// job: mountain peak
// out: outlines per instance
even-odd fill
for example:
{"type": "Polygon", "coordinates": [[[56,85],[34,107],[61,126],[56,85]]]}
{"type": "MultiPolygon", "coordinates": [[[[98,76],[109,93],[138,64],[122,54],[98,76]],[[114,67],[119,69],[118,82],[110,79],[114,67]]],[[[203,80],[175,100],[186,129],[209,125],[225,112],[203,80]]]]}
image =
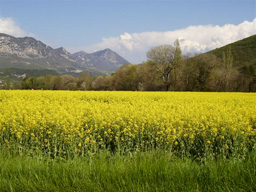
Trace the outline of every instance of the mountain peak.
{"type": "Polygon", "coordinates": [[[130,63],[115,52],[108,48],[105,48],[107,49],[97,51],[93,53],[89,54],[82,51],[78,52],[73,54],[73,56],[80,64],[92,67],[95,67],[102,70],[108,70],[112,71],[116,70],[121,66],[127,64],[129,64],[130,63]]]}
{"type": "Polygon", "coordinates": [[[100,50],[93,53],[92,54],[96,55],[109,54],[117,54],[115,52],[108,48],[105,49],[101,50],[100,50]]]}
{"type": "Polygon", "coordinates": [[[89,54],[83,51],[80,51],[72,54],[74,58],[75,57],[85,55],[89,54]]]}
{"type": "Polygon", "coordinates": [[[115,52],[113,51],[109,48],[107,48],[101,51],[110,52],[115,52]]]}
{"type": "Polygon", "coordinates": [[[54,50],[59,54],[64,55],[69,55],[70,54],[65,48],[61,47],[54,50]]]}

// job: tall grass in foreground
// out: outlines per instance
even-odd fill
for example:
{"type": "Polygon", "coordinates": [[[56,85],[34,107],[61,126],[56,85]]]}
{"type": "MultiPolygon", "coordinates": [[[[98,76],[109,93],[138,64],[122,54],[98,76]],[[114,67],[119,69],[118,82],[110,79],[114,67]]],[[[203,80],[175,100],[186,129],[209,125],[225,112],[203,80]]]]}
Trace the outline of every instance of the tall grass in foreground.
{"type": "Polygon", "coordinates": [[[71,159],[52,159],[45,157],[13,156],[0,156],[0,170],[1,180],[0,191],[20,191],[24,192],[29,191],[180,191],[241,191],[256,191],[256,154],[251,154],[245,160],[238,159],[220,160],[214,161],[208,160],[201,163],[187,159],[176,158],[167,153],[159,151],[153,151],[144,153],[140,152],[124,156],[118,155],[111,155],[107,152],[88,157],[82,157],[71,159]]]}

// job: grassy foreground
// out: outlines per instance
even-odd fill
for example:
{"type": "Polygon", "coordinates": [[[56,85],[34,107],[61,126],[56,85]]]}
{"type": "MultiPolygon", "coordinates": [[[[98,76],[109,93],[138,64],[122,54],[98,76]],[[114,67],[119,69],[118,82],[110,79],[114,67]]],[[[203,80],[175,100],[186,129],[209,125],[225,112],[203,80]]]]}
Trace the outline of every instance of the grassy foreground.
{"type": "Polygon", "coordinates": [[[102,154],[90,157],[81,157],[68,160],[60,159],[52,159],[44,157],[14,156],[0,156],[0,168],[1,182],[0,191],[95,191],[237,191],[256,191],[256,155],[251,155],[243,160],[233,159],[212,161],[208,160],[204,162],[199,163],[188,159],[184,160],[178,159],[167,153],[157,152],[140,153],[126,156],[102,154]]]}

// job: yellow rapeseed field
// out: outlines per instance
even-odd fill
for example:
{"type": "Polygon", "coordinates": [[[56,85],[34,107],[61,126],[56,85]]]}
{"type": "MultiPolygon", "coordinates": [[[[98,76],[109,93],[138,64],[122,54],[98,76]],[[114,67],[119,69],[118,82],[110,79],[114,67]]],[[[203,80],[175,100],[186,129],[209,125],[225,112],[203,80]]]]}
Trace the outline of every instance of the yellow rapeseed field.
{"type": "Polygon", "coordinates": [[[179,155],[203,157],[210,154],[215,155],[237,155],[242,156],[249,151],[256,150],[256,93],[210,93],[176,92],[110,92],[34,91],[30,91],[0,91],[0,146],[5,149],[47,154],[53,156],[64,156],[70,154],[84,155],[106,149],[115,152],[143,151],[161,149],[179,155]]]}

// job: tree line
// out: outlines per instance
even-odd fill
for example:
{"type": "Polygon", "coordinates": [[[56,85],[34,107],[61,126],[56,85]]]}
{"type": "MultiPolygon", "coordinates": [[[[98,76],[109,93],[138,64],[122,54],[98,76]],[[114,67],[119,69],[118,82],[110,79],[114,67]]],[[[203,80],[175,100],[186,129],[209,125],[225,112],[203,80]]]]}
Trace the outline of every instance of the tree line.
{"type": "Polygon", "coordinates": [[[107,76],[102,76],[92,77],[87,73],[83,73],[77,77],[69,75],[50,75],[38,77],[25,77],[20,84],[13,85],[11,88],[9,81],[8,88],[30,89],[61,90],[104,90],[159,91],[231,91],[256,92],[256,73],[253,66],[254,65],[234,66],[234,62],[231,48],[223,52],[222,58],[219,58],[214,55],[209,53],[190,56],[182,54],[178,40],[177,39],[173,45],[162,45],[151,48],[147,53],[148,60],[139,65],[128,64],[123,66],[116,72],[107,76]]]}

